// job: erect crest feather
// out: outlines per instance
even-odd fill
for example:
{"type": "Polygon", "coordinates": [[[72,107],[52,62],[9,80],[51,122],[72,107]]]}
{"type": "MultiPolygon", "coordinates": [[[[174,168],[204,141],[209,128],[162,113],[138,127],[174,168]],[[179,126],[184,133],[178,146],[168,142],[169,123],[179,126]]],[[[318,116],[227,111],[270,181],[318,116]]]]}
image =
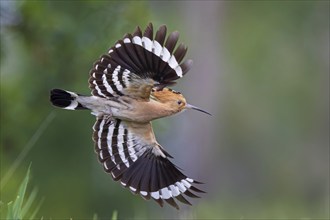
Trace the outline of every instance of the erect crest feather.
{"type": "Polygon", "coordinates": [[[179,99],[184,99],[183,95],[181,93],[171,89],[167,88],[163,88],[162,90],[152,90],[151,96],[155,98],[156,99],[161,102],[165,102],[174,100],[179,99]]]}

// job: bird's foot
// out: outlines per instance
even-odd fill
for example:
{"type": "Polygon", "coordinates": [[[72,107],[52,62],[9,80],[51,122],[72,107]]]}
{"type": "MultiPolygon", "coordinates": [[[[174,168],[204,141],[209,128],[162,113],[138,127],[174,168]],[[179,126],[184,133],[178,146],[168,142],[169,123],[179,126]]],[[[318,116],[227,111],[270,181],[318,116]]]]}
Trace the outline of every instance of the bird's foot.
{"type": "Polygon", "coordinates": [[[108,124],[112,123],[114,120],[113,116],[111,115],[113,114],[107,114],[103,116],[103,119],[105,119],[105,123],[108,124]]]}

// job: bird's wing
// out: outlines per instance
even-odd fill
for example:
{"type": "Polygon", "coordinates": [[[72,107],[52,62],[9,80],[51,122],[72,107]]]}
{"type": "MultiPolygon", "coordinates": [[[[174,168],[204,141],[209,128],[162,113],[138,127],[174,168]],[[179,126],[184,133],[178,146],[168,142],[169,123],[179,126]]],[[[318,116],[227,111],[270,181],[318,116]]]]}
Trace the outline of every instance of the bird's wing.
{"type": "Polygon", "coordinates": [[[109,120],[106,118],[98,118],[93,128],[94,132],[93,137],[95,144],[95,151],[97,152],[99,160],[103,165],[106,172],[111,174],[114,180],[120,181],[123,186],[129,188],[132,193],[139,194],[145,199],[153,199],[162,207],[164,200],[177,209],[179,208],[174,198],[186,204],[191,204],[183,195],[191,197],[198,197],[190,191],[203,192],[192,185],[198,182],[184,175],[178,169],[168,158],[172,157],[156,142],[151,123],[141,124],[119,120],[120,119],[109,120]]]}
{"type": "Polygon", "coordinates": [[[175,84],[175,80],[183,76],[192,66],[192,60],[182,61],[187,51],[187,47],[182,44],[176,47],[179,36],[177,31],[173,32],[166,38],[167,29],[165,25],[161,26],[156,33],[154,37],[152,24],[150,22],[143,34],[138,26],[133,34],[127,34],[120,40],[116,42],[114,46],[110,48],[107,54],[101,56],[99,60],[95,62],[93,68],[90,72],[89,85],[92,90],[92,95],[108,98],[126,95],[134,98],[149,99],[151,88],[157,86],[161,88],[167,85],[175,84]]]}

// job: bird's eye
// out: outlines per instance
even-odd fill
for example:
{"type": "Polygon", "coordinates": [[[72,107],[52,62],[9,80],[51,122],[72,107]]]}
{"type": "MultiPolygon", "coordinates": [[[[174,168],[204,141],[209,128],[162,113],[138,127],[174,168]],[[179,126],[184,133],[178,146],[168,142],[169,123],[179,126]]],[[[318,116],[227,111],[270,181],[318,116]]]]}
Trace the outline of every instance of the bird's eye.
{"type": "Polygon", "coordinates": [[[178,100],[180,101],[177,101],[177,104],[180,105],[182,104],[182,101],[178,100]]]}

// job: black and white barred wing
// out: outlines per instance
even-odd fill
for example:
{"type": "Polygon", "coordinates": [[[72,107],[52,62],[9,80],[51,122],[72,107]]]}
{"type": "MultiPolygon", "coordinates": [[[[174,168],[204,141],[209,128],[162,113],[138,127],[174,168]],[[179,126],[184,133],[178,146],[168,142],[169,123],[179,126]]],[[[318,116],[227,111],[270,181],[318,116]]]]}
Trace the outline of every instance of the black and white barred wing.
{"type": "Polygon", "coordinates": [[[167,29],[165,25],[161,26],[156,33],[154,37],[152,24],[150,22],[143,34],[139,26],[133,34],[127,34],[120,40],[116,42],[115,46],[109,49],[108,54],[104,55],[95,63],[93,68],[90,72],[89,84],[93,95],[108,98],[125,95],[137,98],[148,99],[152,87],[157,86],[162,87],[173,84],[175,80],[181,77],[191,68],[192,62],[190,59],[182,62],[188,48],[181,44],[176,47],[179,36],[179,32],[173,32],[166,38],[167,29]]]}
{"type": "Polygon", "coordinates": [[[165,201],[174,207],[179,209],[175,199],[186,204],[191,204],[184,196],[199,198],[190,191],[203,192],[192,185],[198,182],[186,176],[178,170],[176,166],[167,158],[171,156],[158,145],[153,134],[151,124],[149,123],[143,125],[135,123],[118,120],[110,121],[107,119],[99,118],[93,127],[94,131],[93,139],[95,142],[95,151],[97,152],[99,160],[103,165],[106,172],[111,174],[114,180],[120,181],[123,186],[129,188],[132,193],[139,194],[145,199],[153,198],[161,207],[165,201]]]}

